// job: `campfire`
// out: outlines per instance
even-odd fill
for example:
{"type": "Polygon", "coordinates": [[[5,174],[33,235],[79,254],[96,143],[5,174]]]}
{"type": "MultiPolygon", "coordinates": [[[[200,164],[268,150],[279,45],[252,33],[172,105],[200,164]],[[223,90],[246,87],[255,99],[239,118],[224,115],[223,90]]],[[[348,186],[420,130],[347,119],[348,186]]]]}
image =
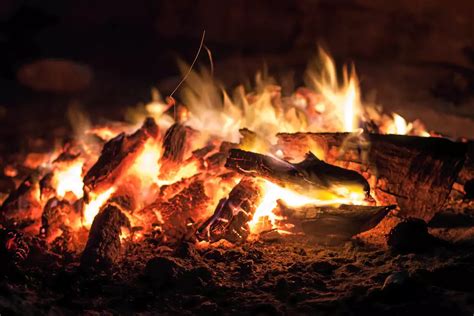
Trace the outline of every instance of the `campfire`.
{"type": "MultiPolygon", "coordinates": [[[[369,104],[362,101],[357,75],[354,67],[337,68],[332,58],[321,49],[317,57],[309,64],[305,77],[306,85],[286,95],[274,80],[266,75],[256,74],[254,87],[237,86],[233,91],[225,90],[209,70],[191,71],[180,90],[179,102],[172,98],[162,99],[158,91],[153,91],[153,100],[144,106],[130,109],[127,121],[93,125],[81,114],[72,115],[73,135],[68,139],[59,139],[51,152],[32,152],[16,157],[4,167],[4,176],[12,180],[16,188],[3,198],[0,215],[2,251],[11,263],[20,266],[39,249],[52,255],[61,266],[75,261],[81,271],[106,271],[123,262],[125,249],[136,249],[145,244],[158,248],[179,249],[185,243],[203,251],[244,246],[271,239],[286,240],[309,239],[314,245],[325,246],[341,245],[351,240],[387,248],[387,235],[392,236],[389,246],[397,243],[394,228],[415,218],[428,222],[439,212],[453,189],[463,194],[469,193],[469,185],[463,186],[473,175],[467,142],[450,139],[430,130],[419,120],[409,122],[399,114],[386,112],[379,104],[369,104]]],[[[161,262],[156,258],[147,265],[148,272],[161,262]]],[[[184,75],[190,66],[182,64],[184,75]]]]}

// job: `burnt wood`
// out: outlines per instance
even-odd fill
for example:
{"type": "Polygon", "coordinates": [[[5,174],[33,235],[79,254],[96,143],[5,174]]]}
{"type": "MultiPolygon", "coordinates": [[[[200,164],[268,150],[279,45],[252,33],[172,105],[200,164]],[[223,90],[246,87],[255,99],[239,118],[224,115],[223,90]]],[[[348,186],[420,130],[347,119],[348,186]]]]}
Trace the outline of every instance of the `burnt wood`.
{"type": "Polygon", "coordinates": [[[263,196],[261,180],[249,177],[244,177],[231,191],[227,198],[221,199],[212,216],[205,222],[201,225],[197,232],[198,239],[214,242],[224,239],[234,243],[246,240],[250,233],[248,223],[252,218],[263,196]]]}
{"type": "Polygon", "coordinates": [[[38,174],[35,173],[29,176],[21,183],[19,187],[10,194],[0,207],[0,222],[5,226],[24,227],[28,226],[41,216],[41,205],[38,200],[37,193],[39,190],[38,174]]]}
{"type": "Polygon", "coordinates": [[[336,188],[345,187],[349,187],[353,190],[357,190],[369,195],[370,191],[370,187],[367,181],[362,175],[355,171],[346,169],[323,162],[311,153],[308,153],[305,160],[296,164],[268,156],[239,149],[231,149],[225,165],[228,168],[248,176],[260,177],[268,180],[284,188],[287,188],[304,195],[309,196],[317,196],[322,191],[328,191],[333,192],[335,196],[344,197],[336,188]]]}
{"type": "Polygon", "coordinates": [[[176,162],[181,162],[184,157],[187,135],[187,128],[183,125],[179,123],[174,123],[166,132],[163,141],[163,151],[162,160],[166,160],[176,162]]]}
{"type": "Polygon", "coordinates": [[[120,236],[122,227],[131,227],[130,223],[128,219],[117,206],[108,203],[96,216],[92,224],[87,242],[87,243],[81,257],[81,268],[87,269],[94,268],[100,269],[109,267],[115,263],[119,256],[121,247],[120,236]]]}
{"type": "Polygon", "coordinates": [[[84,177],[84,200],[88,203],[88,197],[91,192],[98,193],[105,191],[113,185],[126,171],[132,164],[141,151],[146,141],[150,138],[154,138],[158,137],[159,129],[155,122],[152,118],[147,118],[141,128],[131,135],[120,134],[106,143],[103,148],[100,156],[98,160],[90,169],[84,177]]]}
{"type": "Polygon", "coordinates": [[[311,235],[322,241],[342,241],[347,240],[358,234],[373,228],[392,210],[397,206],[392,205],[388,206],[366,206],[354,205],[326,206],[322,207],[316,206],[307,206],[295,208],[289,207],[279,202],[280,213],[287,217],[289,221],[295,222],[300,225],[302,229],[306,234],[311,235]]]}
{"type": "Polygon", "coordinates": [[[325,153],[325,160],[331,163],[337,163],[347,167],[365,171],[377,177],[377,185],[374,190],[381,195],[388,194],[394,197],[401,210],[400,215],[417,217],[428,221],[436,214],[445,201],[463,165],[467,147],[465,143],[458,143],[442,138],[395,135],[366,134],[357,137],[347,133],[295,133],[295,134],[278,134],[278,146],[287,156],[297,156],[304,149],[315,144],[325,153]]]}

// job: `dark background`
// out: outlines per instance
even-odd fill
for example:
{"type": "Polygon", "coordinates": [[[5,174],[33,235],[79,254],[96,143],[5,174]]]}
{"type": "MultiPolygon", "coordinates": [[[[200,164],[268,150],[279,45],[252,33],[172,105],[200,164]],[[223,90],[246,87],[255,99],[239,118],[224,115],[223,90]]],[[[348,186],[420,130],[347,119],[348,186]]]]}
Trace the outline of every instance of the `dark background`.
{"type": "MultiPolygon", "coordinates": [[[[195,54],[203,28],[207,32],[206,43],[213,53],[217,76],[229,87],[249,78],[266,62],[272,74],[285,76],[294,71],[297,84],[309,58],[314,55],[317,42],[327,48],[339,63],[354,61],[359,74],[365,99],[383,104],[387,109],[399,112],[409,119],[422,118],[430,128],[454,136],[474,137],[474,1],[414,0],[387,1],[349,0],[262,0],[258,1],[232,0],[159,1],[147,0],[72,0],[35,1],[1,0],[0,8],[0,133],[3,140],[12,138],[21,143],[28,135],[46,133],[59,126],[68,126],[65,113],[70,102],[79,102],[95,118],[120,118],[125,107],[149,100],[151,86],[158,86],[165,95],[180,81],[175,58],[180,57],[190,62],[195,54]],[[89,66],[93,74],[92,84],[77,92],[36,91],[18,82],[16,74],[23,65],[42,58],[64,58],[89,66]]],[[[200,62],[206,66],[206,55],[202,54],[200,62]]]]}

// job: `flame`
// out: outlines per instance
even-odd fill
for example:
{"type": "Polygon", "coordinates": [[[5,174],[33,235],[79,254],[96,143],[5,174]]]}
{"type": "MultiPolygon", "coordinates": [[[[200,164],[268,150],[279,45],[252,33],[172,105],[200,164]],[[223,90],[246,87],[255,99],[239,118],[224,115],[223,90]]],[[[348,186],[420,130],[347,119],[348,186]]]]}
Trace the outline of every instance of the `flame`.
{"type": "Polygon", "coordinates": [[[334,61],[321,47],[319,50],[319,58],[311,63],[306,73],[307,79],[307,84],[322,95],[323,102],[329,106],[322,106],[320,102],[314,105],[317,112],[323,111],[327,120],[334,116],[337,120],[330,120],[332,127],[337,129],[337,131],[354,132],[358,127],[358,121],[361,110],[360,90],[357,76],[354,67],[349,74],[347,67],[343,67],[343,79],[342,84],[339,84],[336,73],[336,67],[334,61]]]}
{"type": "Polygon", "coordinates": [[[251,233],[255,234],[261,232],[261,223],[263,219],[267,219],[271,224],[271,228],[279,228],[278,222],[285,218],[274,213],[278,200],[291,207],[300,207],[306,205],[312,205],[321,206],[345,204],[361,205],[365,204],[365,194],[359,189],[351,187],[341,187],[331,188],[340,195],[339,196],[327,191],[322,191],[320,195],[316,197],[309,197],[281,187],[269,181],[263,180],[263,198],[256,210],[252,219],[249,223],[251,233]]]}
{"type": "Polygon", "coordinates": [[[59,167],[54,173],[54,179],[56,186],[56,193],[60,198],[64,198],[68,192],[72,192],[77,198],[81,198],[83,195],[83,186],[82,173],[84,162],[82,159],[77,159],[71,163],[62,163],[59,167]]]}
{"type": "Polygon", "coordinates": [[[98,213],[101,207],[103,206],[116,190],[116,187],[112,187],[107,190],[96,196],[92,195],[90,197],[90,202],[84,206],[83,215],[83,226],[90,227],[95,217],[98,213]]]}
{"type": "Polygon", "coordinates": [[[150,185],[154,183],[157,183],[160,170],[159,160],[160,160],[162,152],[161,148],[161,144],[156,140],[151,138],[147,140],[141,153],[136,159],[129,171],[129,173],[136,175],[145,185],[150,185]]]}

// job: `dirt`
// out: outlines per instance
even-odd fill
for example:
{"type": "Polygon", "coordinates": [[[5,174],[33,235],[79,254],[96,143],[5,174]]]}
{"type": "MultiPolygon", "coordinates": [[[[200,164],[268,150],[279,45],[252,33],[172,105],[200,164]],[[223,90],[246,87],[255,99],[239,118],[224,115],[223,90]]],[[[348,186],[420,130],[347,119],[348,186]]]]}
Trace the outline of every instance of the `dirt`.
{"type": "Polygon", "coordinates": [[[468,281],[474,279],[474,254],[472,246],[465,244],[456,245],[452,244],[437,245],[421,253],[398,254],[388,249],[365,245],[352,241],[336,247],[323,246],[304,236],[275,236],[266,240],[254,241],[230,248],[225,245],[203,248],[185,242],[173,249],[155,245],[151,240],[138,244],[125,244],[120,261],[109,270],[85,271],[80,269],[78,256],[68,257],[54,256],[43,250],[31,250],[28,258],[20,263],[2,264],[0,288],[0,314],[127,314],[131,313],[158,314],[217,314],[269,315],[288,314],[394,314],[471,314],[474,309],[474,284],[468,281]]]}

